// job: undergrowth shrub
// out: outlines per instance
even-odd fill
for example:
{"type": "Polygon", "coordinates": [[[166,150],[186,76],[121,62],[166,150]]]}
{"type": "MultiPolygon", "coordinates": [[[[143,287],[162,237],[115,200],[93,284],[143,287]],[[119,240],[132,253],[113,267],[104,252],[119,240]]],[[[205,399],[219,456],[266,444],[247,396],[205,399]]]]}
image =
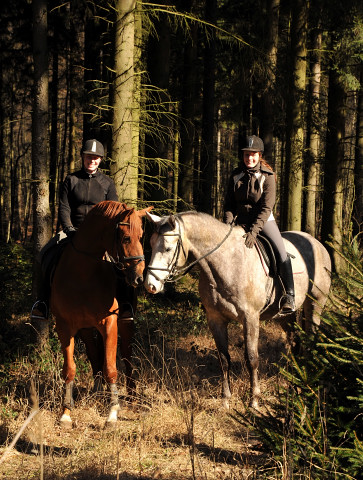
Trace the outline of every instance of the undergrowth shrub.
{"type": "MultiPolygon", "coordinates": [[[[351,243],[345,242],[339,249],[339,254],[343,257],[346,267],[345,272],[335,276],[330,297],[329,307],[323,312],[320,329],[310,336],[300,331],[303,353],[297,357],[289,353],[286,358],[287,364],[279,370],[283,380],[277,398],[273,404],[268,405],[265,413],[256,414],[250,410],[247,414],[235,413],[234,418],[244,426],[248,426],[257,430],[276,461],[277,477],[309,479],[347,478],[354,479],[362,478],[363,454],[362,436],[363,432],[363,312],[362,304],[363,292],[363,279],[362,256],[355,238],[351,243]]],[[[339,248],[332,244],[333,249],[339,248]]]]}

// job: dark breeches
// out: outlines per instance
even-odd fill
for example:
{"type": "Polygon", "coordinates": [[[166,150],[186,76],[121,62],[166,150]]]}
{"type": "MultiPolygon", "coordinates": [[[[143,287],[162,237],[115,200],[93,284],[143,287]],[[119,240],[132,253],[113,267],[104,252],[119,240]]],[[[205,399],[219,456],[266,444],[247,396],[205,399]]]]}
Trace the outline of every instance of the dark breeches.
{"type": "Polygon", "coordinates": [[[276,258],[279,263],[284,262],[287,258],[287,254],[280,231],[274,219],[266,222],[261,232],[265,236],[269,239],[273,247],[276,258]]]}

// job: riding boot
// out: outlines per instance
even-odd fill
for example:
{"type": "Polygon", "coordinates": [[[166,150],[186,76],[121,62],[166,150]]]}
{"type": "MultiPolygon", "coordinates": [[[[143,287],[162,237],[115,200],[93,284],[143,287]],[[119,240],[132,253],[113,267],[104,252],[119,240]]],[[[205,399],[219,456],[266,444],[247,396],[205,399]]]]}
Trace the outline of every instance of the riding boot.
{"type": "Polygon", "coordinates": [[[31,319],[38,320],[48,320],[49,314],[50,285],[50,279],[49,275],[44,275],[41,282],[39,294],[38,298],[32,307],[31,312],[31,319]]]}
{"type": "Polygon", "coordinates": [[[291,313],[295,311],[295,296],[293,275],[291,261],[289,256],[285,261],[280,263],[279,268],[279,275],[285,291],[280,300],[280,310],[279,312],[281,315],[291,313]]]}

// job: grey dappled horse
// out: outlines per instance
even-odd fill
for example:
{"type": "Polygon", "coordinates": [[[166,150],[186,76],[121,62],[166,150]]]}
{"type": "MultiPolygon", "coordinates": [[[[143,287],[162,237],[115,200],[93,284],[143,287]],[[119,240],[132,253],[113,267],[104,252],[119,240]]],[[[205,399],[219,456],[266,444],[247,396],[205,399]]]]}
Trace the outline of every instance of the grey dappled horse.
{"type": "MultiPolygon", "coordinates": [[[[197,262],[200,268],[199,287],[200,296],[206,311],[208,324],[213,335],[219,354],[223,378],[222,389],[224,403],[228,408],[231,395],[229,383],[230,356],[228,352],[228,339],[227,326],[229,321],[233,319],[243,324],[245,341],[246,357],[250,373],[251,391],[251,406],[257,408],[260,391],[258,376],[258,352],[259,322],[260,318],[271,318],[279,312],[279,300],[283,292],[281,285],[277,278],[271,278],[262,263],[257,248],[247,249],[243,238],[244,230],[240,227],[231,227],[206,214],[198,212],[185,212],[179,214],[162,217],[147,213],[147,218],[154,223],[155,229],[151,239],[152,254],[144,284],[148,291],[155,294],[163,290],[165,282],[184,272],[190,262],[197,262]],[[265,304],[270,297],[269,306],[265,304]]],[[[294,231],[283,233],[287,252],[292,255],[292,260],[297,308],[303,306],[306,319],[312,325],[319,325],[321,311],[326,301],[330,286],[331,261],[328,252],[321,243],[307,233],[294,231]]]]}

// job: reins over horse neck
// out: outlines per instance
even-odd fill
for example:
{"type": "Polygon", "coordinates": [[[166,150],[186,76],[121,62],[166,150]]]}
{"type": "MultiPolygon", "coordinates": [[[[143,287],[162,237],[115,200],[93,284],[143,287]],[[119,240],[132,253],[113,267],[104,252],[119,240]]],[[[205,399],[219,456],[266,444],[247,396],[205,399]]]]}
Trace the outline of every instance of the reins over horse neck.
{"type": "Polygon", "coordinates": [[[148,269],[155,278],[160,281],[158,277],[152,270],[166,271],[170,272],[168,277],[163,282],[176,282],[185,275],[198,263],[205,258],[213,253],[220,248],[223,243],[228,239],[235,225],[232,223],[228,232],[226,236],[214,247],[209,251],[194,261],[190,264],[178,270],[177,265],[181,248],[186,258],[186,256],[181,237],[181,231],[180,226],[177,221],[179,228],[179,232],[174,234],[172,233],[159,234],[165,236],[178,236],[178,244],[172,261],[169,267],[165,268],[152,267],[148,266],[148,269]]]}

